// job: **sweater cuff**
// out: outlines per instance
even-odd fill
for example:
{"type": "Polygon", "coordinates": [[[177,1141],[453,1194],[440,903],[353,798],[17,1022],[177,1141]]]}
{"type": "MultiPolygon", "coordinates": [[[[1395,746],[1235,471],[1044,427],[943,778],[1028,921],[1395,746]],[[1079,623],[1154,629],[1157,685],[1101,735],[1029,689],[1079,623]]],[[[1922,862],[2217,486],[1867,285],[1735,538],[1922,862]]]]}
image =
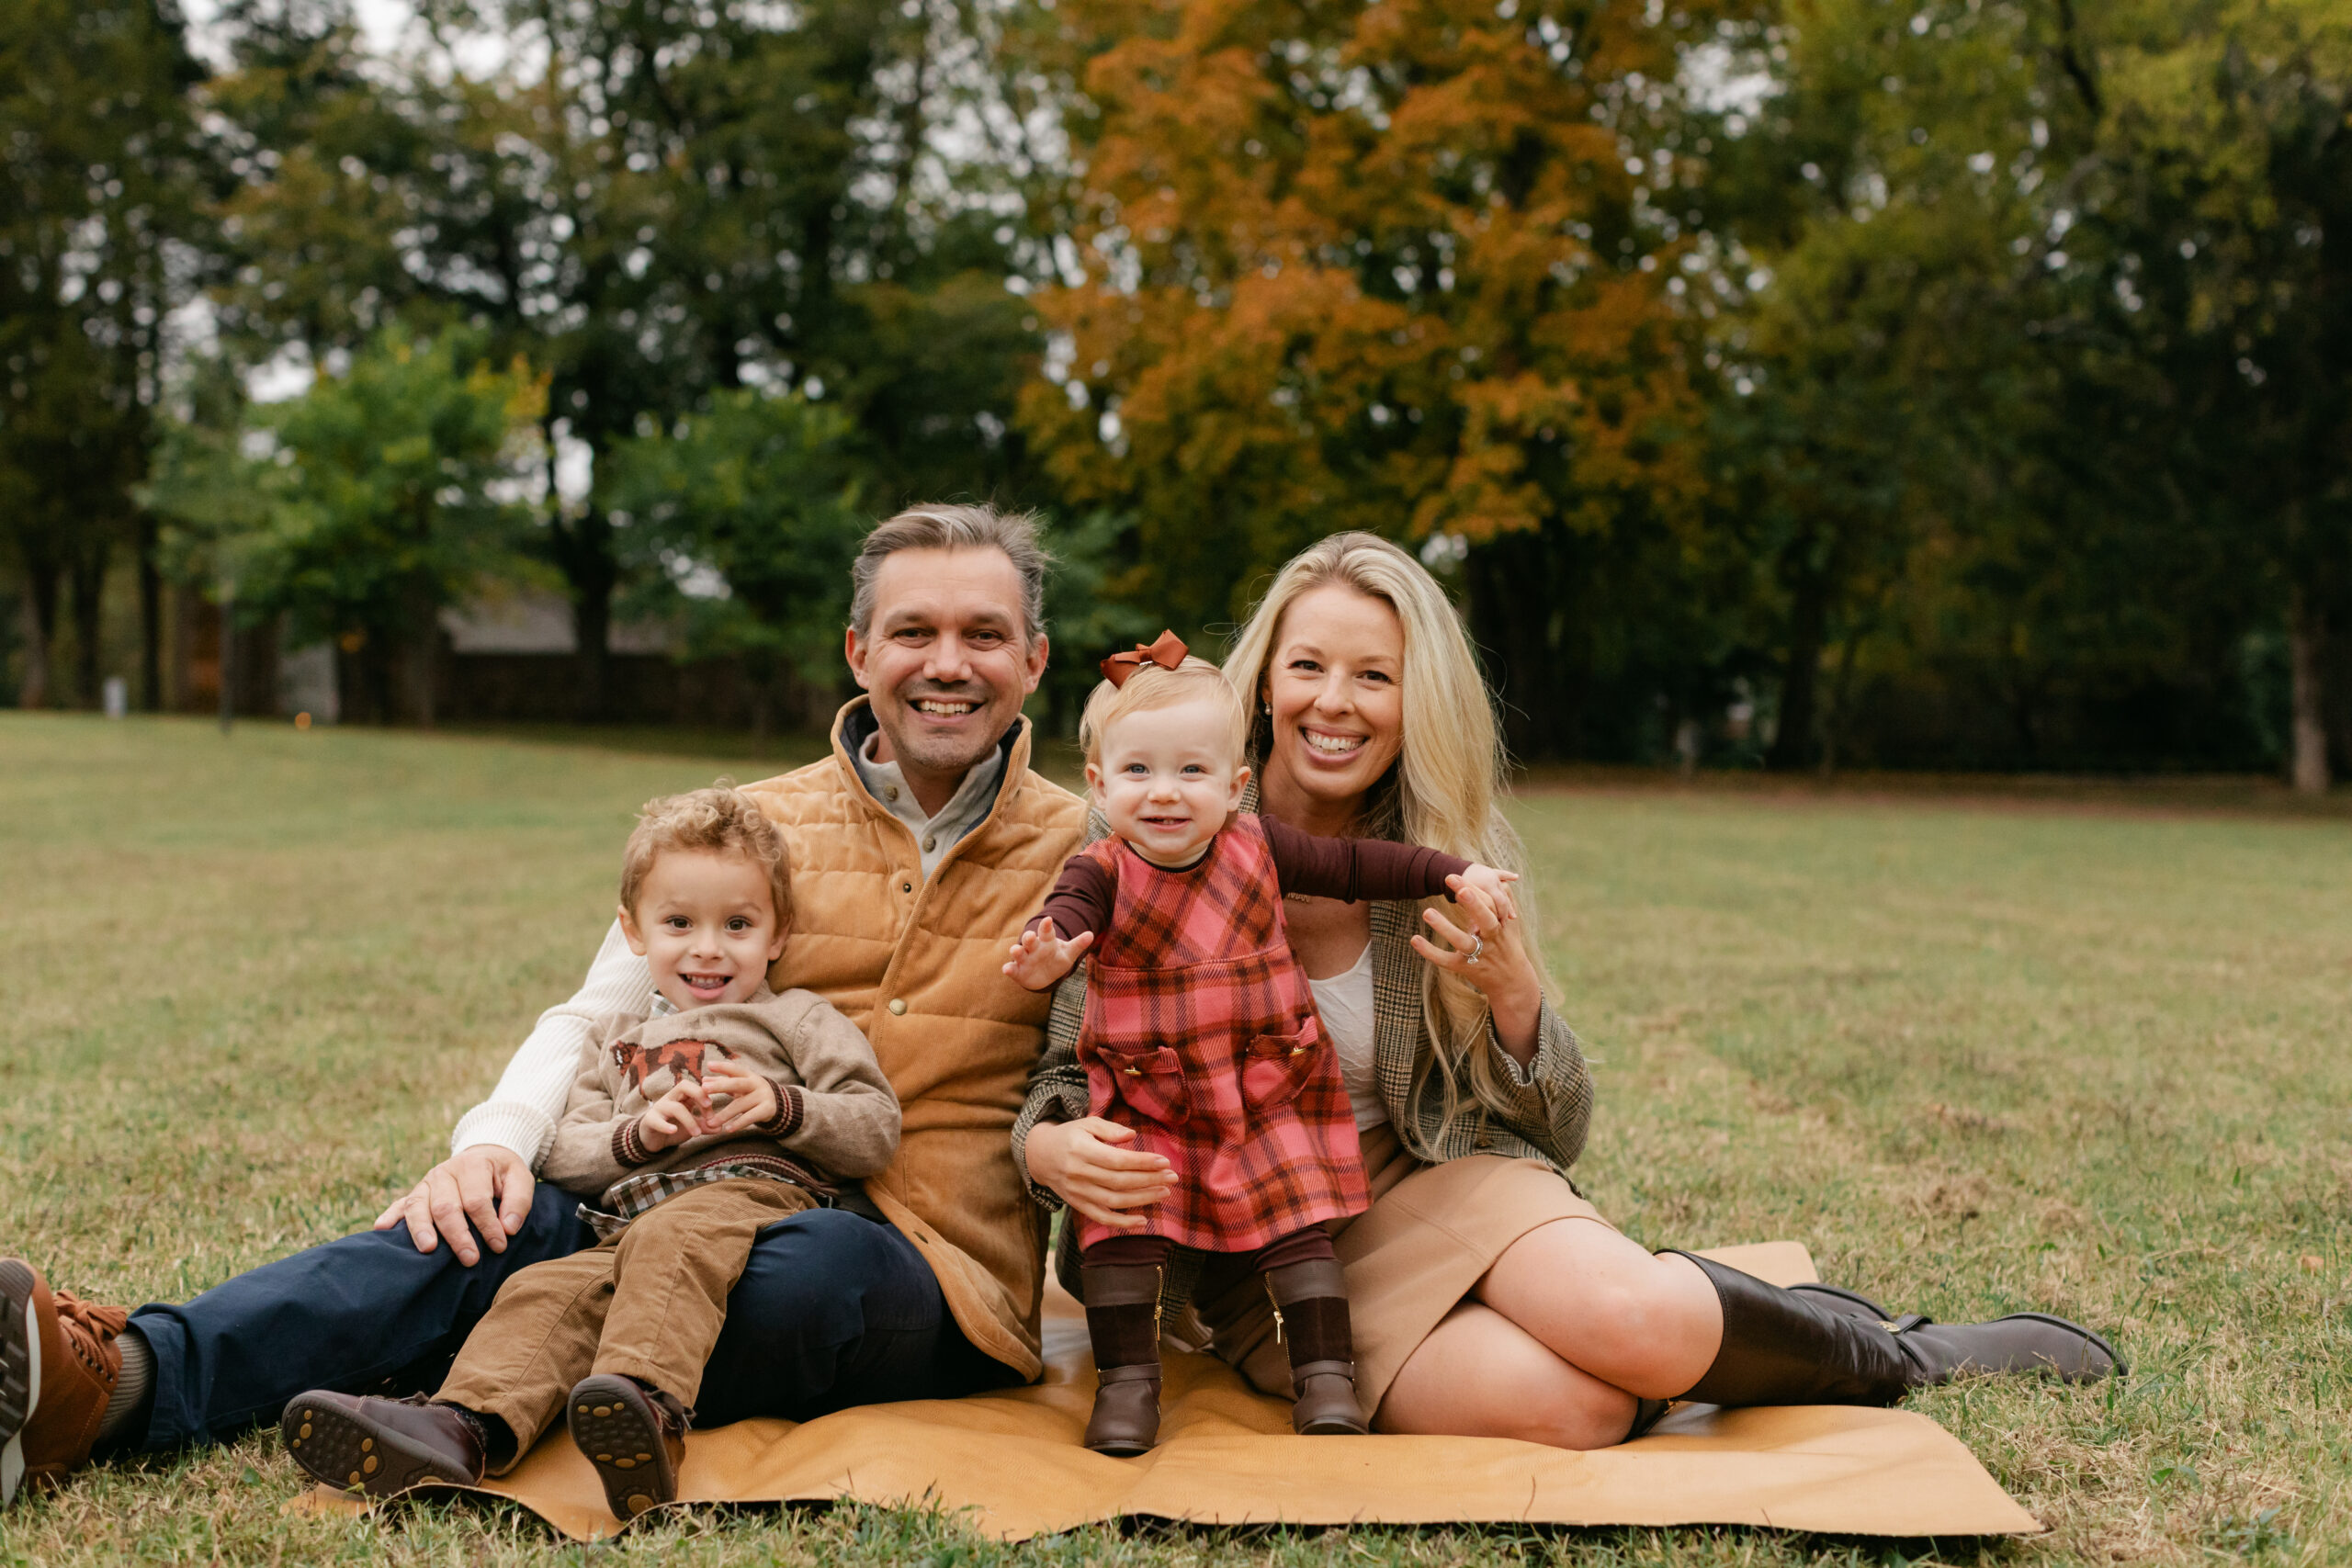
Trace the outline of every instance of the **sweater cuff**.
{"type": "Polygon", "coordinates": [[[1012,1152],[1016,1166],[1033,1202],[1050,1215],[1067,1206],[1060,1194],[1029,1175],[1027,1139],[1038,1125],[1058,1124],[1069,1119],[1063,1114],[1066,1106],[1055,1104],[1044,1107],[1035,1116],[1024,1116],[1017,1121],[1012,1137],[1012,1152]]]}
{"type": "Polygon", "coordinates": [[[1504,1068],[1513,1085],[1524,1089],[1535,1087],[1538,1083],[1544,1044],[1542,1028],[1538,1027],[1536,1050],[1524,1066],[1504,1047],[1495,1028],[1491,1011],[1487,1018],[1487,1033],[1495,1060],[1504,1068]]]}
{"type": "Polygon", "coordinates": [[[781,1140],[798,1129],[805,1119],[805,1093],[800,1085],[787,1085],[771,1077],[770,1082],[775,1091],[778,1108],[775,1114],[753,1130],[763,1134],[781,1140]]]}
{"type": "Polygon", "coordinates": [[[556,1132],[555,1120],[529,1104],[511,1100],[483,1102],[467,1112],[453,1130],[450,1146],[453,1155],[471,1146],[491,1145],[505,1148],[522,1157],[536,1173],[556,1132]]]}
{"type": "Polygon", "coordinates": [[[616,1163],[627,1168],[639,1167],[649,1162],[654,1156],[643,1146],[639,1134],[641,1117],[633,1117],[616,1123],[611,1144],[611,1153],[616,1163]]]}

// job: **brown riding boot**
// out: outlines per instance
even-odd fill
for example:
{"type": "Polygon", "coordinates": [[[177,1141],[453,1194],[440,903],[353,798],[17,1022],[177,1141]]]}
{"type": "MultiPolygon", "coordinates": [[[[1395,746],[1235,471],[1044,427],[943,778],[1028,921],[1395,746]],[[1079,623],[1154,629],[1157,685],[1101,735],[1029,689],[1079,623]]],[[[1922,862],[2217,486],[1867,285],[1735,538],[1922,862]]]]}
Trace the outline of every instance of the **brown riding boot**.
{"type": "Polygon", "coordinates": [[[1164,1271],[1159,1266],[1087,1266],[1083,1270],[1086,1313],[1098,1375],[1098,1390],[1083,1443],[1089,1450],[1114,1457],[1133,1457],[1149,1450],[1157,1441],[1161,1371],[1159,1350],[1159,1300],[1164,1271]]]}
{"type": "Polygon", "coordinates": [[[1341,1267],[1335,1259],[1317,1259],[1278,1267],[1262,1276],[1274,1308],[1277,1336],[1287,1341],[1294,1385],[1294,1429],[1308,1435],[1366,1434],[1370,1427],[1356,1398],[1350,1312],[1341,1267]]]}

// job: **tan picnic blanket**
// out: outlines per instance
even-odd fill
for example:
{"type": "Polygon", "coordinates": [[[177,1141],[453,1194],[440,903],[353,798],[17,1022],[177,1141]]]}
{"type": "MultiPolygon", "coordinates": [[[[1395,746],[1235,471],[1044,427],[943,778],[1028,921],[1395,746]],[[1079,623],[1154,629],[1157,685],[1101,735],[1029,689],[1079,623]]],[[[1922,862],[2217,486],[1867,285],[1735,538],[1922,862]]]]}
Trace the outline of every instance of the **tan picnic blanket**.
{"type": "MultiPolygon", "coordinates": [[[[1057,1290],[1046,1303],[1043,1382],[985,1396],[859,1407],[804,1423],[762,1419],[690,1434],[680,1478],[682,1503],[845,1500],[941,1508],[987,1536],[1011,1541],[1130,1515],[1208,1524],[1526,1522],[1596,1525],[1737,1524],[1837,1533],[1910,1536],[2032,1533],[2041,1529],[1949,1432],[1915,1412],[1845,1407],[1678,1408],[1640,1441],[1584,1454],[1510,1439],[1433,1437],[1299,1438],[1288,1432],[1288,1404],[1255,1393],[1225,1364],[1202,1354],[1169,1358],[1161,1445],[1139,1460],[1105,1459],[1080,1446],[1095,1384],[1080,1308],[1057,1290]]],[[[593,1470],[559,1426],[515,1471],[480,1490],[516,1500],[569,1537],[589,1540],[619,1533],[593,1470]]],[[[1707,1253],[1780,1284],[1816,1278],[1809,1254],[1797,1243],[1769,1243],[1707,1253]]],[[[293,1506],[356,1510],[345,1495],[322,1486],[293,1506]]]]}

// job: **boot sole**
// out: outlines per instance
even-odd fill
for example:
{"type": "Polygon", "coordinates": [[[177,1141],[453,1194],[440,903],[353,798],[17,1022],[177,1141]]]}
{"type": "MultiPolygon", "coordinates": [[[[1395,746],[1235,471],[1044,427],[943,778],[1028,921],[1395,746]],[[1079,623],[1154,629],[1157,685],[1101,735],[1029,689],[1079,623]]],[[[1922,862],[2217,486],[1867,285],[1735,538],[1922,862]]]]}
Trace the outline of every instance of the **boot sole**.
{"type": "Polygon", "coordinates": [[[641,1390],[628,1378],[598,1374],[575,1386],[567,1404],[567,1424],[574,1444],[596,1471],[613,1514],[627,1521],[652,1507],[677,1500],[676,1476],[663,1444],[660,1417],[641,1390]]]}
{"type": "Polygon", "coordinates": [[[330,1402],[308,1394],[289,1401],[281,1416],[281,1429],[290,1455],[300,1469],[324,1484],[374,1497],[390,1497],[423,1484],[473,1486],[481,1478],[460,1471],[402,1433],[387,1430],[330,1402]]]}
{"type": "Polygon", "coordinates": [[[29,1266],[17,1259],[0,1260],[0,1508],[8,1506],[23,1483],[27,1467],[23,1450],[23,1433],[38,1408],[40,1384],[40,1337],[35,1313],[35,1277],[29,1266]]]}

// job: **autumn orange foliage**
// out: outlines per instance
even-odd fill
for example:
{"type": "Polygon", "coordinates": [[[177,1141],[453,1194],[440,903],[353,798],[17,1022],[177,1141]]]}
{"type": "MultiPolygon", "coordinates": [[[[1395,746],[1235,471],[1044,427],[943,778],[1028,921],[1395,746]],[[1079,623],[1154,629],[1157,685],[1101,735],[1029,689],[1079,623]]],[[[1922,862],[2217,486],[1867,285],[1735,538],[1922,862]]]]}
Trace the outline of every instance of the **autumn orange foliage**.
{"type": "Polygon", "coordinates": [[[1326,531],[1361,527],[1412,542],[1443,531],[1474,541],[1544,525],[1606,529],[1631,505],[1674,514],[1696,505],[1701,476],[1693,445],[1675,438],[1693,411],[1682,327],[1666,286],[1680,244],[1653,200],[1677,175],[1635,133],[1647,85],[1672,81],[1691,19],[1627,5],[1413,0],[1343,5],[1225,0],[1064,0],[1057,14],[1091,118],[1073,121],[1084,174],[1077,239],[1085,276],[1039,298],[1046,321],[1068,337],[1063,383],[1032,385],[1022,419],[1067,498],[1130,511],[1142,536],[1126,592],[1162,602],[1172,618],[1211,621],[1240,609],[1262,571],[1326,531]]]}

